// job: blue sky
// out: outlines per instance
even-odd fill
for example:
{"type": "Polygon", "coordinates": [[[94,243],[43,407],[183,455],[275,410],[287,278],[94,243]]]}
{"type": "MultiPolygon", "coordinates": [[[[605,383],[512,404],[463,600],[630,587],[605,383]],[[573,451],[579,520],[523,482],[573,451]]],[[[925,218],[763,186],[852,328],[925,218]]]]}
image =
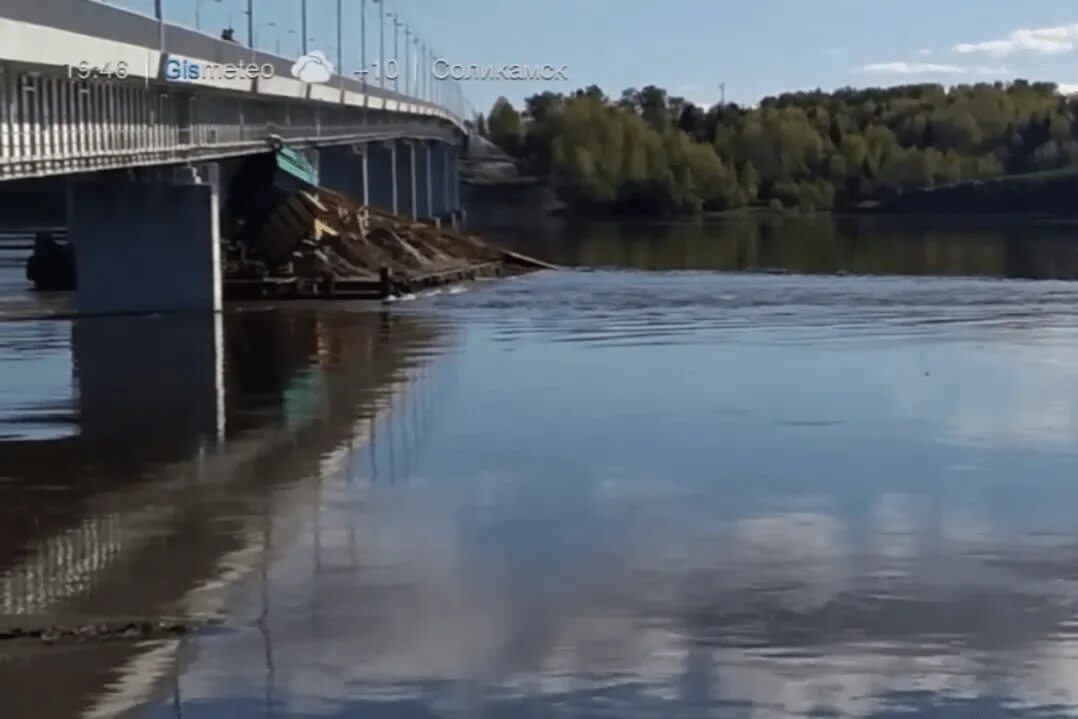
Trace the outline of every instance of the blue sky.
{"type": "MultiPolygon", "coordinates": [[[[789,90],[936,81],[945,84],[1020,77],[1078,85],[1078,3],[1073,0],[824,0],[818,3],[801,0],[523,0],[385,0],[446,59],[463,63],[545,63],[568,66],[569,82],[466,82],[466,94],[476,107],[485,111],[500,94],[516,102],[542,90],[566,91],[595,83],[615,97],[626,87],[656,84],[704,105],[718,101],[718,84],[725,81],[727,99],[748,105],[769,94],[789,90]]],[[[286,32],[299,26],[299,0],[254,0],[260,23],[277,22],[277,27],[262,26],[258,45],[273,50],[280,30],[283,54],[294,54],[299,35],[286,32]]],[[[336,53],[336,0],[308,0],[310,45],[336,53]]],[[[232,12],[242,33],[246,0],[202,0],[203,26],[219,32],[232,12]]],[[[360,0],[343,0],[349,37],[344,64],[354,69],[359,63],[358,36],[360,0]]],[[[164,0],[168,20],[194,26],[196,0],[164,0]]],[[[368,62],[377,59],[376,7],[369,2],[368,62]]],[[[113,3],[148,11],[153,0],[109,0],[113,3]]]]}

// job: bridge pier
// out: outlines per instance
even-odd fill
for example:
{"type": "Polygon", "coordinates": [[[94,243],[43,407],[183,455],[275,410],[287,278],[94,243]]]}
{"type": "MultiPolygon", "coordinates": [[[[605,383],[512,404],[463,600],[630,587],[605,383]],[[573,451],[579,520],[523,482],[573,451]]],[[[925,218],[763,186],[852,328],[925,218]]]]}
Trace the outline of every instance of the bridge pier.
{"type": "Polygon", "coordinates": [[[221,311],[222,291],[220,252],[220,168],[213,163],[196,167],[164,168],[156,171],[107,173],[96,179],[70,181],[68,188],[68,234],[74,250],[78,280],[75,296],[76,310],[85,313],[119,313],[185,310],[221,311]]]}
{"type": "Polygon", "coordinates": [[[438,142],[431,142],[432,196],[431,200],[432,206],[431,216],[442,218],[448,214],[448,203],[447,199],[448,185],[448,166],[446,160],[446,144],[438,142]]]}
{"type": "Polygon", "coordinates": [[[405,140],[395,142],[395,174],[397,206],[396,213],[412,215],[415,202],[415,188],[414,165],[412,158],[414,150],[409,142],[405,140]]]}
{"type": "Polygon", "coordinates": [[[420,141],[415,144],[416,152],[416,175],[417,197],[417,218],[430,218],[432,215],[430,199],[430,141],[420,141]]]}
{"type": "Polygon", "coordinates": [[[391,212],[396,212],[396,143],[369,143],[367,147],[368,153],[369,203],[391,212]]]}
{"type": "Polygon", "coordinates": [[[461,207],[460,198],[460,181],[459,176],[460,154],[460,148],[454,144],[448,147],[449,191],[449,212],[455,215],[458,214],[461,207]]]}
{"type": "Polygon", "coordinates": [[[320,164],[320,183],[324,186],[347,195],[360,202],[367,205],[365,176],[366,151],[358,151],[352,146],[322,148],[318,153],[320,164]]]}

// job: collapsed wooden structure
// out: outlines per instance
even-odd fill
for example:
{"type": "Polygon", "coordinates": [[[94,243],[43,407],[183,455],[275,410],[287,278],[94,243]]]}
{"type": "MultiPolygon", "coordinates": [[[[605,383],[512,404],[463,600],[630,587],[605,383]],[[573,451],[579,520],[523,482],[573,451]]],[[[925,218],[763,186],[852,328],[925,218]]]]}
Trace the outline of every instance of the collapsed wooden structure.
{"type": "Polygon", "coordinates": [[[310,182],[312,175],[302,167],[302,159],[285,148],[276,150],[271,165],[264,160],[240,175],[233,183],[240,183],[230,195],[237,198],[226,233],[224,252],[225,297],[238,299],[267,297],[384,298],[463,280],[549,269],[553,265],[490,245],[478,238],[440,227],[437,221],[417,221],[360,204],[351,198],[310,182]]]}

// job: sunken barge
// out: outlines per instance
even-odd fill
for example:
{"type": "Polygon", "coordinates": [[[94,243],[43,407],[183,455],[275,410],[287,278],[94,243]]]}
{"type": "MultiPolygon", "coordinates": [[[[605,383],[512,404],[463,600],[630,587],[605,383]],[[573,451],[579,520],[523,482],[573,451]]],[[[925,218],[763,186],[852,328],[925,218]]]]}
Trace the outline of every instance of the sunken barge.
{"type": "Polygon", "coordinates": [[[442,227],[440,221],[418,221],[364,205],[345,195],[318,185],[316,172],[301,154],[278,143],[273,153],[251,159],[232,181],[228,194],[230,206],[223,233],[224,290],[226,299],[293,298],[383,299],[466,280],[518,274],[541,269],[553,269],[553,265],[490,245],[476,237],[442,227]]]}

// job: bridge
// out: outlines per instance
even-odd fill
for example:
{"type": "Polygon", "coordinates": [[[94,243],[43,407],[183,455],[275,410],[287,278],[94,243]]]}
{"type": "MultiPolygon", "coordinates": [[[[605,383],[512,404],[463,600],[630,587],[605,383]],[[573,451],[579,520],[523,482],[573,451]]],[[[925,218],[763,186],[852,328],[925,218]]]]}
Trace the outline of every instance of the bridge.
{"type": "MultiPolygon", "coordinates": [[[[459,211],[459,156],[468,135],[469,109],[458,84],[430,73],[431,52],[409,33],[405,37],[403,82],[347,73],[341,66],[345,43],[359,41],[342,30],[366,24],[367,1],[361,19],[345,18],[337,1],[338,62],[334,73],[307,83],[293,76],[294,59],[253,47],[258,18],[254,0],[246,0],[247,44],[223,40],[165,21],[161,0],[155,0],[152,17],[91,0],[0,0],[0,183],[63,177],[66,186],[68,235],[74,247],[79,281],[74,304],[82,312],[123,312],[221,308],[220,224],[228,203],[227,186],[248,158],[270,152],[270,142],[283,143],[307,156],[322,185],[393,212],[417,218],[455,218],[459,211]],[[196,65],[203,72],[176,71],[196,65]]],[[[402,23],[394,17],[394,34],[402,23]]]]}

